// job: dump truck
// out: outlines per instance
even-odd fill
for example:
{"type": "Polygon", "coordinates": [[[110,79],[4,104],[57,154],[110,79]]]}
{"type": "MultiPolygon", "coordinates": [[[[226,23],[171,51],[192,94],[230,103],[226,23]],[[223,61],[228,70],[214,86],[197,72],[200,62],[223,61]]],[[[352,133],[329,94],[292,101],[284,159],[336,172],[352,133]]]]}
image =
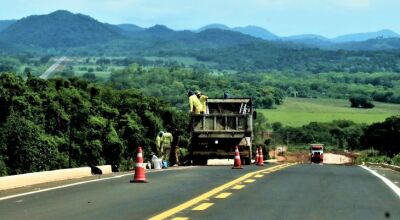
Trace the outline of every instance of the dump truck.
{"type": "Polygon", "coordinates": [[[250,98],[228,98],[224,99],[214,98],[209,98],[207,101],[207,107],[204,114],[191,114],[191,155],[193,164],[198,165],[206,165],[208,159],[233,159],[234,157],[235,146],[239,147],[240,154],[243,164],[250,164],[252,156],[253,124],[253,120],[256,116],[256,112],[253,110],[252,99],[250,98]]]}
{"type": "Polygon", "coordinates": [[[324,145],[322,144],[311,144],[310,147],[310,159],[312,163],[322,163],[323,161],[323,153],[324,145]]]}

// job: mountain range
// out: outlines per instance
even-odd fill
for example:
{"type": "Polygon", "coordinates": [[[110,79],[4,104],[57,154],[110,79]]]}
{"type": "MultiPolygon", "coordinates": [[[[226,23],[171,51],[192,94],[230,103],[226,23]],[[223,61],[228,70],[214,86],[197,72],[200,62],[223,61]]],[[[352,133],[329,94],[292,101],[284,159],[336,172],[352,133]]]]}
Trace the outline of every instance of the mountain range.
{"type": "Polygon", "coordinates": [[[255,26],[235,27],[231,28],[222,24],[212,24],[193,30],[176,31],[162,25],[156,25],[149,28],[145,28],[132,24],[123,24],[117,25],[102,23],[86,15],[73,13],[62,10],[45,15],[33,15],[17,20],[6,20],[0,21],[0,45],[9,45],[27,46],[35,48],[75,48],[96,45],[100,47],[127,47],[152,50],[156,47],[166,50],[170,47],[179,47],[186,49],[219,48],[266,41],[284,47],[307,47],[334,50],[340,49],[349,50],[383,50],[400,48],[400,35],[390,30],[383,30],[375,32],[349,34],[330,39],[319,35],[308,34],[284,37],[275,34],[261,27],[255,26]]]}
{"type": "Polygon", "coordinates": [[[279,36],[261,27],[251,25],[243,27],[235,27],[231,28],[225,25],[221,24],[211,24],[202,27],[195,31],[199,32],[208,29],[216,29],[236,31],[245,34],[267,40],[299,41],[304,40],[315,40],[329,42],[333,43],[356,42],[364,41],[372,39],[381,38],[400,38],[400,34],[398,34],[388,29],[386,29],[374,32],[360,33],[356,33],[343,35],[333,38],[328,38],[320,35],[312,34],[308,34],[289,36],[279,36]]]}

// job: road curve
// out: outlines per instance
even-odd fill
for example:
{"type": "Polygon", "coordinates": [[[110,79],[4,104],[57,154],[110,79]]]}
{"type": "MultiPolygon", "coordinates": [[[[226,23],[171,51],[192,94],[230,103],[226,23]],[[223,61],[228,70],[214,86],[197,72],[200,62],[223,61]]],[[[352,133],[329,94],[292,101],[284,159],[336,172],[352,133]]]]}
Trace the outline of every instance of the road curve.
{"type": "Polygon", "coordinates": [[[268,166],[263,167],[247,166],[242,170],[233,170],[226,166],[208,167],[197,167],[197,168],[147,174],[148,184],[132,184],[128,182],[133,176],[128,176],[84,184],[0,201],[0,207],[1,219],[55,219],[59,220],[68,219],[147,219],[177,207],[197,197],[245,175],[245,179],[220,190],[217,194],[204,198],[192,206],[172,213],[168,218],[209,219],[350,219],[400,219],[400,199],[382,181],[365,170],[357,166],[319,165],[302,164],[288,167],[272,168],[268,166]],[[266,170],[267,172],[249,175],[252,171],[266,170]],[[235,188],[237,184],[244,186],[235,188]]]}

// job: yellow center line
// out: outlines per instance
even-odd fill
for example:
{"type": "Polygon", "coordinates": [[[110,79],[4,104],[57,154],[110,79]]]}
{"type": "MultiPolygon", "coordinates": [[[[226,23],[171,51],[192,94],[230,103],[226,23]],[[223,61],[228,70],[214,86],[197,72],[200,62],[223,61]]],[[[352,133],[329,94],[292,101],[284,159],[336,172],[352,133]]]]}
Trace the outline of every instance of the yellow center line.
{"type": "MultiPolygon", "coordinates": [[[[244,175],[236,179],[224,184],[209,191],[198,196],[175,207],[165,211],[149,219],[152,220],[158,220],[167,218],[173,215],[194,205],[221,192],[230,187],[234,188],[239,186],[241,185],[236,185],[239,183],[251,177],[256,174],[258,174],[265,171],[269,171],[273,168],[276,168],[272,167],[260,170],[251,172],[244,175]]],[[[279,165],[278,164],[277,168],[283,165],[279,165]]],[[[245,186],[241,187],[242,188],[245,186]]]]}
{"type": "Polygon", "coordinates": [[[260,178],[264,176],[265,175],[260,174],[258,174],[253,177],[258,178],[260,178]]]}
{"type": "Polygon", "coordinates": [[[232,193],[221,193],[214,198],[216,198],[221,199],[229,197],[232,193]]]}
{"type": "Polygon", "coordinates": [[[203,203],[199,205],[192,209],[193,210],[198,211],[202,211],[208,208],[213,205],[215,204],[213,203],[203,203]]]}

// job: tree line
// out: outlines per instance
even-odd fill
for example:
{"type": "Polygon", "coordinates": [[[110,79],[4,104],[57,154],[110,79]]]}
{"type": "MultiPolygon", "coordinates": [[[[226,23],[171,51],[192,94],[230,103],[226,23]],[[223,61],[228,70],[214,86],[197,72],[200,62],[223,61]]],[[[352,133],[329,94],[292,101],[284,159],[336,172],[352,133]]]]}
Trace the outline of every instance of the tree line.
{"type": "Polygon", "coordinates": [[[146,68],[136,64],[132,64],[127,68],[120,70],[114,71],[111,75],[108,83],[115,88],[120,89],[134,88],[139,89],[146,95],[158,97],[173,105],[181,109],[187,109],[187,93],[189,89],[194,91],[197,90],[201,91],[209,97],[216,98],[223,97],[224,92],[228,92],[231,97],[252,97],[254,105],[258,108],[272,108],[282,103],[285,96],[284,92],[278,88],[261,83],[262,76],[247,74],[239,74],[221,73],[213,72],[207,69],[199,68],[185,68],[177,66],[173,67],[166,67],[146,68]]]}
{"type": "Polygon", "coordinates": [[[114,170],[123,169],[129,169],[135,159],[135,155],[138,146],[143,146],[146,156],[150,156],[150,152],[156,152],[154,139],[160,130],[172,131],[176,129],[182,135],[181,146],[188,147],[188,135],[186,130],[189,116],[164,101],[157,98],[146,96],[136,89],[117,90],[105,85],[96,85],[77,78],[65,79],[60,78],[45,80],[34,77],[30,77],[26,80],[12,73],[2,73],[0,77],[0,175],[7,175],[72,167],[112,164],[114,170]]]}
{"type": "Polygon", "coordinates": [[[355,150],[360,150],[375,149],[382,155],[392,157],[400,153],[400,115],[389,117],[383,122],[374,123],[370,125],[362,124],[358,124],[351,121],[343,120],[328,122],[312,122],[301,127],[282,126],[282,124],[278,122],[272,124],[273,133],[273,137],[267,140],[267,142],[273,145],[281,144],[296,145],[301,145],[313,143],[322,143],[329,146],[333,146],[340,149],[355,150]]]}

